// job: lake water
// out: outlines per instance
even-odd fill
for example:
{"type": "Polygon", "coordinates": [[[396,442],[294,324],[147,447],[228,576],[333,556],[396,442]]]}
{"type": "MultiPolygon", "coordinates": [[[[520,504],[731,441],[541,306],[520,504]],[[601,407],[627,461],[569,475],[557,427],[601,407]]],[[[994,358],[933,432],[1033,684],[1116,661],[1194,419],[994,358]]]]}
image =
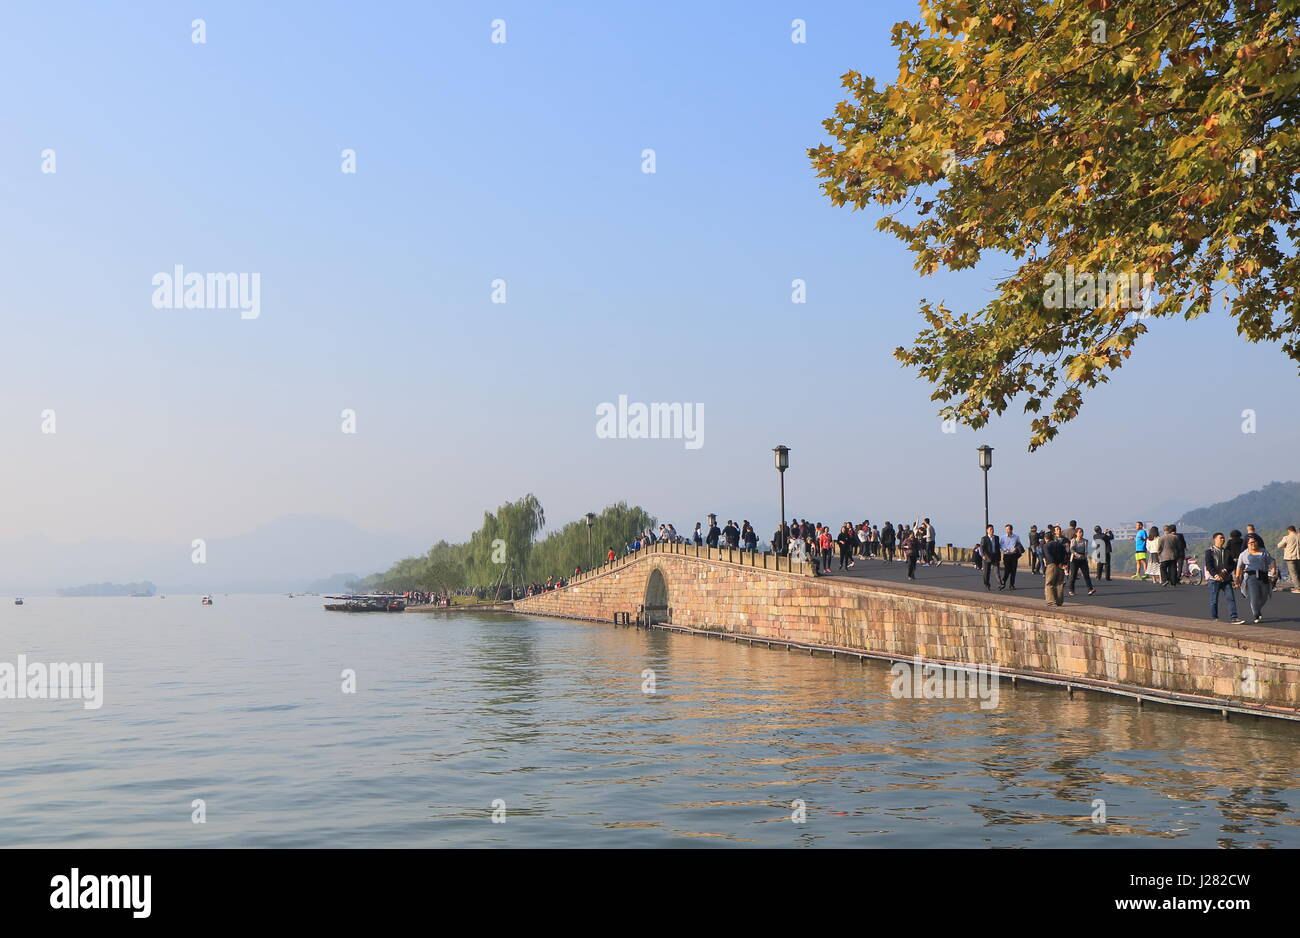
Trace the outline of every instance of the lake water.
{"type": "Polygon", "coordinates": [[[24,607],[0,606],[0,662],[103,662],[103,707],[89,711],[77,700],[0,700],[0,846],[323,846],[797,846],[925,847],[1300,846],[1300,725],[1134,705],[1118,698],[1004,684],[997,709],[982,710],[977,700],[893,699],[888,665],[824,658],[664,632],[502,615],[326,613],[317,598],[218,595],[210,608],[194,597],[73,599],[30,597],[24,607]],[[356,672],[356,694],[342,692],[344,669],[356,672]],[[1106,823],[1093,823],[1094,798],[1105,800],[1106,823]],[[192,823],[194,799],[203,799],[206,823],[192,823]],[[654,670],[655,694],[643,691],[643,670],[654,670]],[[807,820],[793,823],[800,801],[807,820]]]}

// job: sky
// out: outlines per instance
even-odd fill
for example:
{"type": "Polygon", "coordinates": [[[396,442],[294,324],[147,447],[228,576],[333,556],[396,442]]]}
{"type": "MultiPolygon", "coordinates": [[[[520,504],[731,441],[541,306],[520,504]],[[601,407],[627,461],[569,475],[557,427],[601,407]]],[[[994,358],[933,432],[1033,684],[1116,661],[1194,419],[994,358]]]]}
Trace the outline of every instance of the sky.
{"type": "Polygon", "coordinates": [[[771,447],[791,446],[787,512],[821,521],[934,518],[942,541],[974,540],[984,512],[976,446],[996,447],[989,494],[995,520],[1114,523],[1170,501],[1208,505],[1275,480],[1297,479],[1296,367],[1274,346],[1246,345],[1224,315],[1155,324],[1127,364],[1052,444],[1031,455],[1018,405],[982,431],[944,432],[927,384],[901,369],[891,352],[917,334],[923,297],[966,311],[984,305],[1004,262],[921,278],[899,242],[873,228],[879,213],[833,208],[821,193],[805,151],[821,142],[847,69],[889,80],[898,72],[889,26],[916,15],[914,3],[747,2],[721,3],[204,3],[61,3],[10,5],[0,40],[0,260],[4,364],[0,371],[0,431],[9,445],[0,464],[0,538],[175,540],[231,537],[290,514],[342,518],[372,530],[464,539],[486,509],[533,492],[555,526],[622,499],[686,529],[710,511],[772,530],[780,507],[771,447]],[[238,309],[157,309],[153,277],[175,269],[259,274],[260,315],[243,319],[238,309]],[[698,449],[679,439],[601,438],[596,408],[623,395],[632,403],[682,403],[704,412],[698,449]],[[806,282],[806,303],[791,303],[793,280],[806,282]],[[806,43],[791,42],[793,20],[806,22],[806,43]],[[1255,411],[1255,433],[1241,432],[1244,409],[1255,411]],[[493,20],[504,20],[506,42],[493,42],[493,20]],[[343,172],[344,150],[355,151],[355,173],[343,172]]]}

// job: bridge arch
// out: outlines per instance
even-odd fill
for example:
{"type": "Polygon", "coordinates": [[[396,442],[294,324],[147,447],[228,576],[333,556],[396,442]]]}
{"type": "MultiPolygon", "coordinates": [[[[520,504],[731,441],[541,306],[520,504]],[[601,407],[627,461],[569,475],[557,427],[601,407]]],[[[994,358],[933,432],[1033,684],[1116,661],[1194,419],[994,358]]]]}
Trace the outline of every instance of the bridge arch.
{"type": "Polygon", "coordinates": [[[644,618],[647,624],[669,622],[669,597],[666,578],[659,566],[654,566],[648,575],[643,602],[643,610],[644,618]]]}

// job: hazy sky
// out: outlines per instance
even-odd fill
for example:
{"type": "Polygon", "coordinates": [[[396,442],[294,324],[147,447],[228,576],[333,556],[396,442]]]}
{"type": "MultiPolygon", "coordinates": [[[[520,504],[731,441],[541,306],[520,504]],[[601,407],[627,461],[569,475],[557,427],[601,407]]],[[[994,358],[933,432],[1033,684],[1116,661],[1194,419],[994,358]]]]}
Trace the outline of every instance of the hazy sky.
{"type": "Polygon", "coordinates": [[[983,509],[975,446],[994,445],[993,515],[1025,524],[1049,517],[1113,523],[1172,498],[1208,504],[1277,479],[1297,479],[1296,369],[1273,347],[1244,345],[1224,316],[1156,325],[1123,371],[1045,451],[1026,453],[1026,419],[1012,415],[983,432],[943,433],[927,386],[900,369],[891,351],[915,335],[922,296],[964,311],[980,306],[1002,265],[920,279],[900,244],[872,228],[877,215],[834,208],[822,197],[805,154],[841,95],[839,76],[850,68],[888,80],[898,71],[888,27],[916,13],[914,3],[301,3],[204,3],[51,3],[9,5],[0,42],[0,216],[4,366],[0,370],[4,537],[179,539],[228,537],[285,514],[337,515],[376,530],[427,529],[429,536],[465,537],[486,508],[533,491],[557,524],[621,498],[685,527],[712,510],[772,529],[778,508],[771,447],[790,444],[789,512],[819,519],[935,517],[942,540],[974,537],[983,509]],[[236,309],[155,309],[151,278],[180,264],[189,272],[258,272],[261,316],[243,320],[236,309]],[[632,401],[703,404],[703,446],[687,450],[682,440],[598,439],[595,408],[624,394],[632,401]],[[793,279],[807,281],[807,304],[791,303],[793,279]],[[1243,409],[1257,411],[1257,433],[1241,433],[1243,409]],[[792,19],[806,20],[807,43],[791,42],[792,19]],[[343,149],[356,150],[356,173],[341,173],[343,149]],[[506,20],[506,43],[490,42],[495,18],[506,20]],[[356,411],[356,433],[341,432],[343,409],[356,411]],[[193,18],[205,19],[206,43],[192,42],[193,18]],[[507,303],[491,302],[496,278],[506,281],[507,303]],[[55,411],[57,433],[42,433],[44,410],[55,411]],[[41,172],[45,149],[54,149],[57,172],[41,172]],[[642,172],[644,149],[655,150],[655,174],[642,172]]]}

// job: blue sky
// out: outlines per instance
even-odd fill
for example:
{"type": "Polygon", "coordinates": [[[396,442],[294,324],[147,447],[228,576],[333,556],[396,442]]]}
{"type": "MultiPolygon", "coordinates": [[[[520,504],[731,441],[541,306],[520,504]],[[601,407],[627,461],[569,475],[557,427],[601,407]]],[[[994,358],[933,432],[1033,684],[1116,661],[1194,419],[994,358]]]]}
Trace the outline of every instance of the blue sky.
{"type": "Polygon", "coordinates": [[[373,528],[463,538],[489,506],[534,491],[557,524],[621,498],[685,527],[711,510],[771,528],[777,511],[772,445],[793,446],[786,500],[792,513],[823,519],[931,516],[955,540],[974,538],[983,509],[975,446],[996,446],[992,514],[1024,524],[1050,517],[1114,523],[1172,498],[1207,504],[1278,479],[1297,479],[1296,369],[1273,347],[1242,344],[1226,317],[1156,324],[1125,368],[1048,449],[1028,455],[1026,421],[1013,413],[982,432],[943,433],[926,385],[901,370],[890,353],[916,333],[921,297],[977,309],[1002,267],[995,258],[973,271],[918,278],[907,252],[872,226],[877,215],[833,208],[821,195],[805,155],[840,96],[839,75],[851,68],[889,80],[897,71],[888,28],[916,12],[913,3],[489,3],[204,3],[54,3],[11,6],[0,42],[0,182],[5,362],[0,427],[10,444],[1,468],[8,536],[178,538],[230,536],[286,514],[339,515],[373,528]],[[155,310],[150,278],[179,264],[188,270],[260,272],[262,315],[250,321],[229,310],[155,310]],[[595,407],[623,393],[633,401],[703,403],[706,445],[688,451],[679,440],[598,440],[595,407]],[[343,148],[357,151],[357,173],[339,172],[343,148]],[[789,302],[793,279],[807,281],[807,304],[789,302]],[[507,281],[508,303],[489,301],[494,278],[507,281]],[[357,433],[340,432],[342,409],[357,411],[357,433]],[[791,43],[792,19],[807,21],[807,43],[791,43]],[[56,150],[57,173],[40,172],[43,149],[56,150]],[[1257,433],[1241,433],[1243,409],[1257,411],[1257,433]],[[57,433],[40,433],[44,409],[57,412],[57,433]],[[507,43],[489,41],[495,18],[506,20],[507,43]],[[194,17],[206,21],[206,44],[190,41],[194,17]],[[641,172],[643,149],[655,149],[656,173],[641,172]]]}

